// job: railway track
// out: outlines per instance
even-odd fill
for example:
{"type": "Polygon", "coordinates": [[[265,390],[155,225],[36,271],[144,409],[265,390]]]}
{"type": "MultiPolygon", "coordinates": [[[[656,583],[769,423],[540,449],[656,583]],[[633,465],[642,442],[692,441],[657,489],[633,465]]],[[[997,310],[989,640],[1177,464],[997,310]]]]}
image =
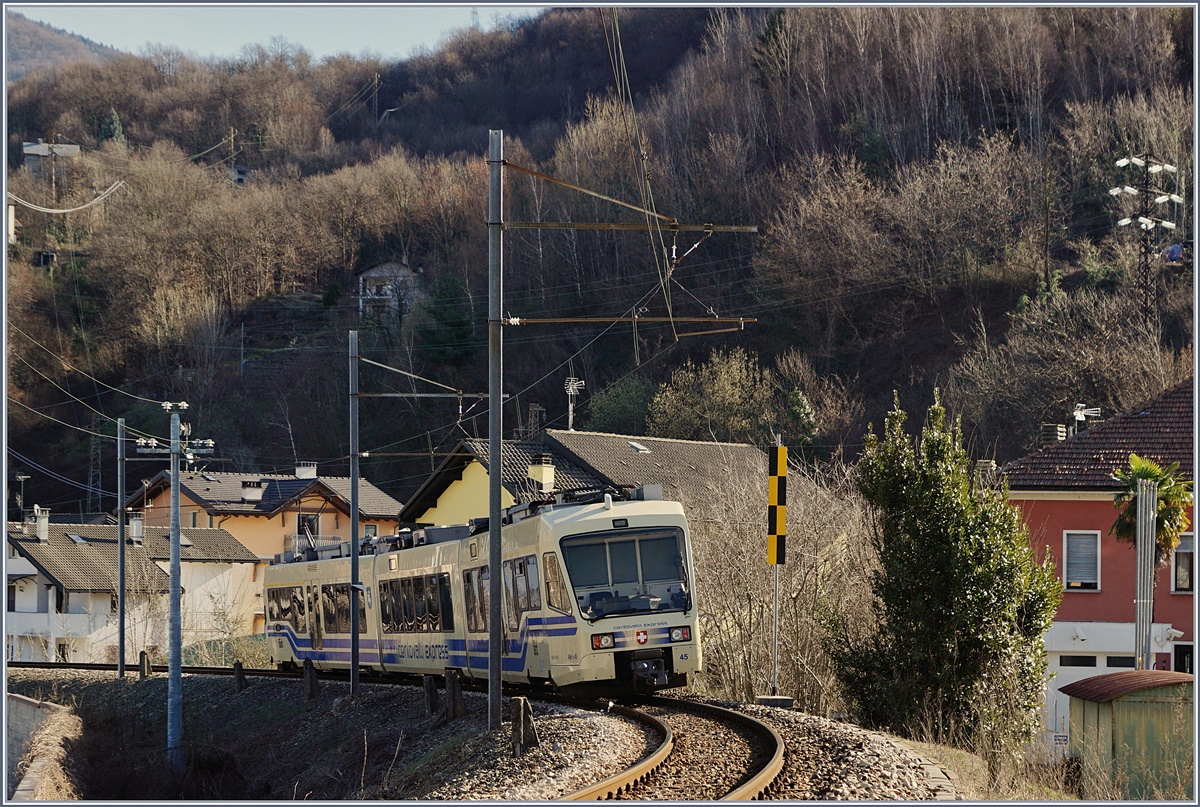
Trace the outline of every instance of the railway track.
{"type": "MultiPolygon", "coordinates": [[[[625,771],[564,796],[560,800],[750,800],[768,797],[784,765],[784,743],[776,729],[746,714],[709,704],[666,697],[652,697],[621,704],[605,704],[607,711],[650,727],[652,734],[660,739],[659,744],[625,771]]],[[[44,662],[9,662],[10,667],[117,672],[117,664],[71,664],[44,662]]],[[[190,675],[233,675],[233,668],[187,666],[181,671],[190,675]]],[[[300,672],[247,668],[242,671],[248,676],[300,678],[300,672]]],[[[550,700],[589,710],[605,710],[597,700],[550,697],[550,700]]],[[[372,683],[411,683],[393,678],[364,676],[362,680],[372,683]]],[[[345,673],[320,673],[319,678],[330,680],[345,679],[345,673]]],[[[152,673],[167,673],[165,665],[152,665],[152,673]]]]}
{"type": "Polygon", "coordinates": [[[566,800],[755,800],[768,795],[784,764],[784,742],[773,727],[750,716],[708,704],[657,697],[641,700],[636,707],[613,706],[614,711],[653,726],[663,739],[659,746],[629,770],[562,798],[566,800]]]}

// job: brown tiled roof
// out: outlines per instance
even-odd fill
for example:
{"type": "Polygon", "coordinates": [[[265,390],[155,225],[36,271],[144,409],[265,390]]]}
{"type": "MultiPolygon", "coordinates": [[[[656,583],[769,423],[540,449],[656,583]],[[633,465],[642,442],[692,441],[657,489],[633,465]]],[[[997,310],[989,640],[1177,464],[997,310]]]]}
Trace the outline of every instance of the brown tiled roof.
{"type": "Polygon", "coordinates": [[[752,479],[756,485],[760,481],[765,496],[767,473],[767,456],[763,451],[749,444],[706,442],[576,431],[546,430],[546,443],[604,478],[611,485],[657,484],[662,486],[665,499],[678,501],[689,507],[724,496],[737,495],[730,487],[733,479],[752,479]]]}
{"type": "Polygon", "coordinates": [[[1193,379],[1190,378],[1140,406],[1095,425],[1073,436],[1006,465],[1001,471],[1006,477],[1011,490],[1068,490],[1113,491],[1120,490],[1123,485],[1112,477],[1113,471],[1127,467],[1130,453],[1134,453],[1164,465],[1179,462],[1179,473],[1187,479],[1194,479],[1193,450],[1193,379]]]}
{"type": "Polygon", "coordinates": [[[1111,701],[1122,696],[1147,689],[1175,684],[1193,682],[1193,675],[1174,671],[1156,670],[1129,670],[1099,675],[1064,685],[1058,690],[1069,696],[1092,702],[1102,703],[1111,701]]]}
{"type": "MultiPolygon", "coordinates": [[[[40,542],[33,523],[26,529],[23,524],[11,522],[7,525],[9,543],[47,577],[56,581],[69,591],[115,591],[118,577],[118,527],[114,525],[68,524],[50,523],[47,543],[40,542]],[[78,536],[82,541],[73,540],[72,535],[78,536]]],[[[259,559],[224,529],[208,528],[181,528],[180,562],[255,563],[259,559]]],[[[154,563],[170,559],[169,527],[144,527],[142,544],[135,544],[130,540],[127,526],[126,560],[127,578],[136,568],[140,586],[164,592],[169,588],[169,575],[154,563]]]]}
{"type": "MultiPolygon", "coordinates": [[[[288,504],[311,491],[326,491],[342,501],[348,511],[351,488],[349,477],[298,478],[291,475],[238,473],[205,471],[189,471],[180,473],[180,487],[209,512],[218,515],[272,515],[288,504]],[[242,500],[242,486],[245,481],[260,482],[264,493],[261,501],[247,502],[242,500]]],[[[403,504],[361,477],[359,483],[359,510],[363,517],[375,519],[396,519],[403,504]]],[[[169,485],[169,474],[162,472],[151,481],[148,491],[155,492],[169,485]]],[[[127,500],[127,507],[140,507],[143,491],[138,488],[127,500]]]]}

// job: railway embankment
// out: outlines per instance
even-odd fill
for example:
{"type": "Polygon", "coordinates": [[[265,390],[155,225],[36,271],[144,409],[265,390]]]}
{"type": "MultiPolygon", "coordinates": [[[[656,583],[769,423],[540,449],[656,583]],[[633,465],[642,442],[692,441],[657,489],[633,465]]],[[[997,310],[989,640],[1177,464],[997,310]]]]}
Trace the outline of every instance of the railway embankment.
{"type": "MultiPolygon", "coordinates": [[[[487,733],[487,696],[466,692],[467,715],[454,721],[426,713],[424,692],[419,688],[363,683],[359,697],[350,700],[345,682],[322,681],[316,698],[308,699],[299,680],[251,677],[247,688],[237,693],[231,677],[184,676],[184,738],[190,763],[185,776],[172,777],[163,750],[166,734],[166,675],[115,680],[115,674],[61,670],[9,669],[8,690],[33,698],[71,704],[82,724],[81,734],[65,743],[80,797],[87,800],[172,799],[273,800],[413,799],[430,800],[548,800],[569,794],[628,767],[658,742],[644,728],[618,716],[551,704],[534,706],[539,745],[520,757],[513,757],[508,731],[487,733]]],[[[846,725],[785,710],[748,706],[747,710],[776,721],[789,744],[786,788],[773,798],[880,800],[953,799],[955,795],[943,771],[887,738],[846,725]]]]}

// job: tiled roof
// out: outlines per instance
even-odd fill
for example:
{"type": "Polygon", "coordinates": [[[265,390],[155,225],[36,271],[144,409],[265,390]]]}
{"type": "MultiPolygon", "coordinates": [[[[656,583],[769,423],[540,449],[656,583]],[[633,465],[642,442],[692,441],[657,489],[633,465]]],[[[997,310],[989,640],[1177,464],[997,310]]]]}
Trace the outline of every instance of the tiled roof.
{"type": "Polygon", "coordinates": [[[1001,471],[1006,477],[1011,490],[1066,490],[1115,491],[1121,489],[1121,483],[1112,478],[1113,471],[1127,467],[1130,453],[1134,453],[1164,465],[1179,462],[1179,473],[1188,479],[1194,479],[1193,448],[1193,379],[1190,378],[1140,406],[1095,425],[1073,436],[1006,465],[1001,471]]]}
{"type": "Polygon", "coordinates": [[[1130,670],[1100,675],[1077,681],[1062,686],[1059,691],[1069,696],[1092,702],[1104,703],[1129,694],[1147,689],[1175,684],[1188,683],[1193,682],[1193,675],[1175,671],[1153,670],[1130,670]]]}
{"type": "MultiPolygon", "coordinates": [[[[180,486],[209,513],[225,515],[272,515],[291,502],[311,491],[323,489],[342,501],[348,511],[351,488],[349,477],[298,478],[292,475],[256,474],[204,471],[180,472],[180,486]],[[242,497],[243,482],[259,482],[264,490],[261,501],[246,502],[242,497]]],[[[362,516],[374,519],[396,519],[402,507],[401,503],[366,480],[359,478],[359,509],[362,516]]],[[[162,472],[152,480],[148,490],[154,493],[169,485],[169,474],[162,472]]],[[[139,488],[128,498],[126,507],[140,506],[143,491],[139,488]]]]}
{"type": "MultiPolygon", "coordinates": [[[[66,524],[50,523],[47,543],[40,542],[33,523],[26,528],[20,523],[8,522],[8,542],[45,574],[70,591],[115,591],[118,577],[117,525],[66,524]],[[72,534],[82,539],[76,542],[72,534]]],[[[138,585],[156,591],[166,591],[169,586],[169,575],[153,562],[170,560],[169,527],[145,527],[142,545],[131,543],[127,526],[126,560],[127,578],[135,574],[140,578],[138,585]]],[[[181,528],[180,562],[255,563],[259,559],[225,530],[212,528],[181,528]]]]}
{"type": "Polygon", "coordinates": [[[658,484],[662,486],[664,498],[693,507],[700,503],[735,494],[730,488],[733,479],[761,481],[762,492],[766,489],[767,455],[750,444],[706,442],[576,431],[546,430],[546,443],[602,476],[612,485],[658,484]]]}

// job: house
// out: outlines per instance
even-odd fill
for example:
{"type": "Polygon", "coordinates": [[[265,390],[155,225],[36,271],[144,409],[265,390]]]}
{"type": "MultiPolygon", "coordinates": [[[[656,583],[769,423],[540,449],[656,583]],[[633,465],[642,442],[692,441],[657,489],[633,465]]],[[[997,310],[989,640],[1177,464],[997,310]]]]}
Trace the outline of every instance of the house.
{"type": "MultiPolygon", "coordinates": [[[[118,526],[109,524],[76,524],[52,522],[46,509],[35,507],[32,520],[7,523],[7,604],[5,618],[6,658],[12,660],[115,663],[117,659],[119,619],[118,609],[119,567],[118,526]]],[[[263,626],[260,561],[226,530],[205,527],[180,529],[181,624],[183,645],[259,632],[263,626]]],[[[125,531],[126,661],[135,661],[141,649],[153,653],[168,646],[170,537],[168,528],[143,526],[139,518],[133,518],[125,531]]]]}
{"type": "MultiPolygon", "coordinates": [[[[537,439],[503,441],[502,508],[529,501],[541,494],[542,482],[530,478],[539,474],[539,467],[554,469],[540,473],[551,480],[545,487],[559,491],[654,484],[662,486],[664,499],[681,502],[689,513],[707,509],[707,505],[727,494],[731,478],[752,479],[753,491],[765,496],[767,457],[762,451],[748,444],[715,443],[563,430],[544,430],[537,439]]],[[[488,515],[489,445],[487,439],[464,439],[411,498],[399,515],[403,523],[453,524],[488,515]]]]}
{"type": "Polygon", "coordinates": [[[23,142],[24,165],[39,179],[47,176],[52,167],[56,178],[60,178],[64,175],[65,165],[58,158],[73,158],[79,156],[81,150],[79,145],[53,143],[49,144],[40,139],[35,143],[23,142]]]}
{"type": "MultiPolygon", "coordinates": [[[[221,472],[192,470],[180,472],[180,523],[187,528],[224,528],[263,562],[269,562],[278,553],[351,541],[350,501],[351,482],[348,477],[319,476],[314,463],[298,463],[294,475],[221,472]]],[[[392,534],[398,526],[401,503],[360,477],[358,494],[360,535],[392,534]]],[[[143,510],[146,526],[170,527],[170,474],[163,470],[127,499],[126,510],[143,510]]]]}
{"type": "MultiPolygon", "coordinates": [[[[1135,553],[1132,544],[1118,541],[1109,532],[1118,514],[1113,498],[1123,487],[1111,474],[1128,466],[1130,452],[1165,465],[1179,461],[1178,474],[1193,480],[1193,379],[1189,379],[1141,405],[1006,465],[1001,472],[1008,481],[1010,502],[1021,510],[1035,549],[1054,560],[1063,581],[1063,599],[1045,641],[1052,678],[1047,688],[1047,742],[1060,751],[1068,745],[1069,699],[1059,691],[1064,685],[1103,673],[1135,666],[1135,553]]],[[[1155,571],[1153,623],[1151,633],[1157,668],[1192,674],[1194,638],[1194,534],[1186,533],[1166,564],[1155,571]]]]}
{"type": "Polygon", "coordinates": [[[359,320],[391,318],[398,322],[402,322],[415,304],[426,297],[422,287],[423,267],[410,268],[406,257],[398,261],[387,261],[368,268],[359,275],[358,284],[359,320]]]}

